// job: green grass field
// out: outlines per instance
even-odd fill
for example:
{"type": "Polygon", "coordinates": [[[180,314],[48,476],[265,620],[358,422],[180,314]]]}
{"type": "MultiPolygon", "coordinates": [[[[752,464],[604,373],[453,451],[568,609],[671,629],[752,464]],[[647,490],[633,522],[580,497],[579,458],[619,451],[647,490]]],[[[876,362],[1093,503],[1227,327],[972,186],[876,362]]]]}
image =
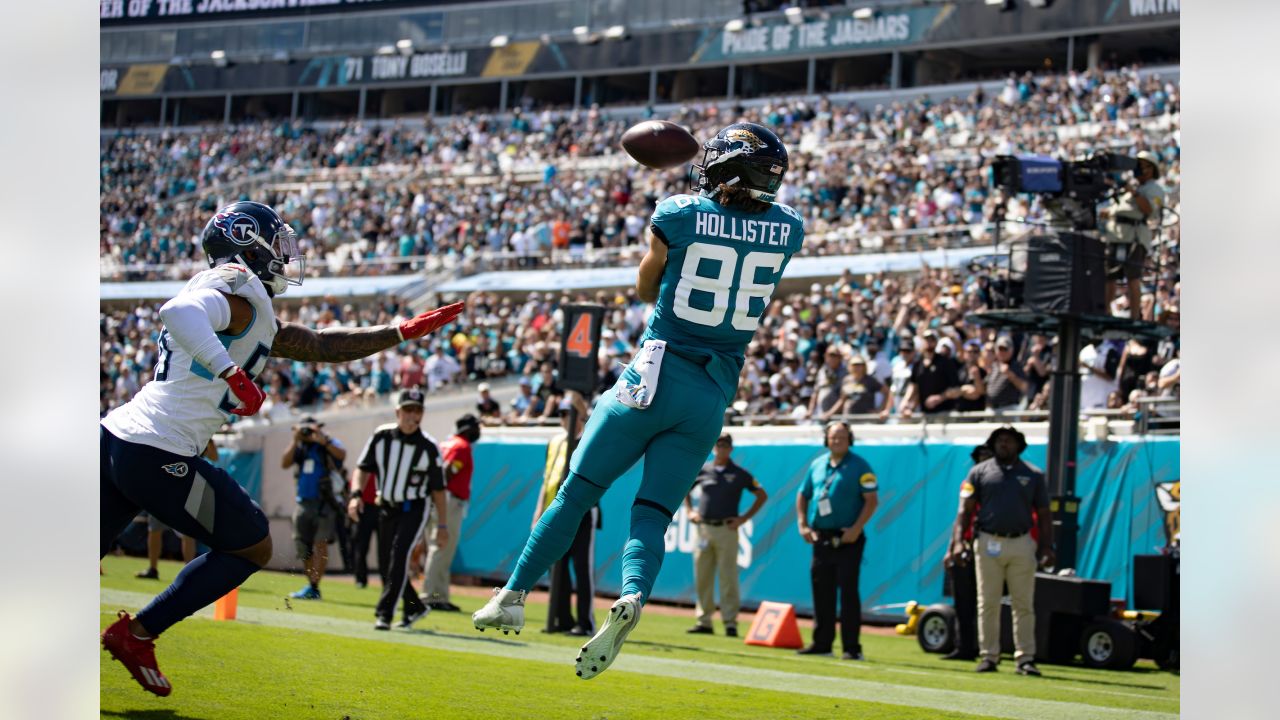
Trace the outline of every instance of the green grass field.
{"type": "MultiPolygon", "coordinates": [[[[921,652],[914,638],[864,634],[865,663],[796,656],[792,651],[755,647],[721,636],[687,635],[691,614],[646,613],[615,664],[598,678],[585,682],[574,676],[573,663],[581,639],[537,632],[545,620],[545,605],[529,604],[526,629],[520,636],[474,631],[468,614],[484,602],[480,597],[454,596],[465,613],[432,613],[411,631],[376,632],[372,627],[377,588],[358,589],[340,578],[323,584],[324,601],[286,603],[283,597],[303,584],[299,575],[265,572],[253,576],[240,590],[237,622],[213,622],[211,608],[173,628],[157,644],[157,658],[175,689],[167,699],[145,693],[105,651],[101,652],[101,716],[158,720],[445,718],[975,718],[1173,718],[1179,712],[1179,678],[1143,660],[1129,673],[1044,665],[1045,678],[1016,677],[1008,660],[996,674],[976,675],[968,663],[947,662],[921,652]]],[[[101,583],[101,626],[107,626],[120,608],[136,613],[164,584],[132,577],[145,563],[139,559],[108,557],[101,583]]],[[[163,562],[161,576],[170,580],[180,566],[163,562]]]]}

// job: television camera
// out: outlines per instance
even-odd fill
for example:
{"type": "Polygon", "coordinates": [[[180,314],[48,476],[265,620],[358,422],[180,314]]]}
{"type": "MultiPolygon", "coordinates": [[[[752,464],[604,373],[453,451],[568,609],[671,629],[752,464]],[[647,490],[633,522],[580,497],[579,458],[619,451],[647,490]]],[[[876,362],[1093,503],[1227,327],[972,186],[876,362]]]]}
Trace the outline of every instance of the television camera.
{"type": "Polygon", "coordinates": [[[996,187],[1015,193],[1030,193],[1044,196],[1044,204],[1050,219],[1049,225],[1054,228],[1078,231],[1095,230],[1097,226],[1097,204],[1110,196],[1119,184],[1117,174],[1134,170],[1137,166],[1137,158],[1108,152],[1098,152],[1083,160],[1063,161],[1041,155],[999,155],[992,163],[992,181],[996,187]]]}

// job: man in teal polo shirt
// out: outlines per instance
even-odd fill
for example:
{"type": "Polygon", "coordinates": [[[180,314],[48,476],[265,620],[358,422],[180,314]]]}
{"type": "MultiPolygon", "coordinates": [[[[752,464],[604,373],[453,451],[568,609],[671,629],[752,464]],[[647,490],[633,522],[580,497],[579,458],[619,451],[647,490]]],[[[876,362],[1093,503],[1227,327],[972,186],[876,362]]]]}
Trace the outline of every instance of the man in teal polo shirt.
{"type": "Polygon", "coordinates": [[[861,604],[859,589],[860,567],[866,541],[864,528],[878,506],[876,477],[868,462],[849,451],[854,441],[851,429],[845,422],[833,422],[826,426],[824,443],[828,451],[812,461],[797,497],[797,515],[800,534],[813,548],[811,575],[814,611],[813,643],[797,652],[803,655],[831,655],[836,623],[837,589],[840,593],[840,627],[844,660],[864,660],[860,644],[861,604]]]}

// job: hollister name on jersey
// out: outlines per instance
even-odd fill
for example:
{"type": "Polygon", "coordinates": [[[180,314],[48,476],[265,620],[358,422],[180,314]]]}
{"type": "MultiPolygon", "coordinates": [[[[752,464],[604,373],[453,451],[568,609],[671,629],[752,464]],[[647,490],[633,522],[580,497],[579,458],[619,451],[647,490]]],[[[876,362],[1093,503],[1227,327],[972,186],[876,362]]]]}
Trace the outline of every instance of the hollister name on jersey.
{"type": "Polygon", "coordinates": [[[712,212],[696,211],[694,229],[695,235],[788,248],[792,229],[787,223],[752,219],[744,219],[712,212]]]}

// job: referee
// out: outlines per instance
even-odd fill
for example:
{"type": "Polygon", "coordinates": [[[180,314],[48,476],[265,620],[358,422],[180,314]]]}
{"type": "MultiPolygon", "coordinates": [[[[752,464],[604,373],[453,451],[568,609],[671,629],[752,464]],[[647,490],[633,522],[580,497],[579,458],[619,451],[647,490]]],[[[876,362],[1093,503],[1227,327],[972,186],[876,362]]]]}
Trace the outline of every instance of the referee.
{"type": "MultiPolygon", "coordinates": [[[[375,610],[377,630],[389,630],[398,597],[403,599],[403,619],[399,627],[407,629],[429,612],[412,587],[407,571],[410,554],[426,523],[428,494],[439,518],[446,517],[441,453],[437,443],[421,430],[424,396],[422,390],[414,387],[401,392],[396,412],[397,422],[379,426],[365,445],[352,476],[353,495],[348,508],[349,515],[356,517],[364,507],[360,492],[370,476],[376,476],[380,547],[388,548],[383,588],[375,610]]],[[[440,546],[448,543],[448,527],[441,522],[437,527],[436,541],[440,546]]]]}

